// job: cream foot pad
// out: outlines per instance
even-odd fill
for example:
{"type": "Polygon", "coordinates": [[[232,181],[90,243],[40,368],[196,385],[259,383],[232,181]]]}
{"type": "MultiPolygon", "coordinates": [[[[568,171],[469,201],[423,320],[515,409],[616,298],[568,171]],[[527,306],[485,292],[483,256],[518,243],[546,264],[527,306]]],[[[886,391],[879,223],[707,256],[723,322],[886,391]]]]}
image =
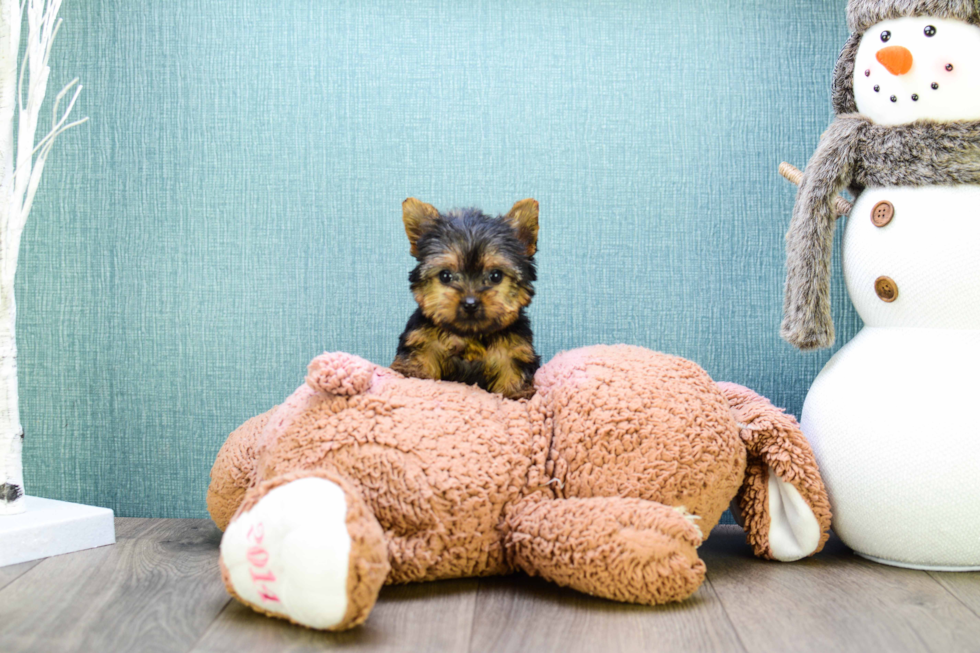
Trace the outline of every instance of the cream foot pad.
{"type": "Polygon", "coordinates": [[[262,610],[284,616],[309,627],[325,629],[340,623],[347,609],[347,586],[351,540],[346,525],[347,508],[344,493],[338,485],[323,478],[304,478],[273,489],[249,511],[244,513],[229,525],[220,544],[221,556],[237,596],[262,610]]]}

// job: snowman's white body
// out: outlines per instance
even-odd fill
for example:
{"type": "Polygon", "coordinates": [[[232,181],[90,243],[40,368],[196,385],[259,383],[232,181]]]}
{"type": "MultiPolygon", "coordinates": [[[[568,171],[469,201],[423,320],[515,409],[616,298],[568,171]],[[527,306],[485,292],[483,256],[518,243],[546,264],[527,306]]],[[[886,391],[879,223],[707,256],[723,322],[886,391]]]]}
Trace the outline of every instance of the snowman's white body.
{"type": "Polygon", "coordinates": [[[980,260],[980,186],[961,187],[893,188],[869,189],[862,194],[848,220],[843,241],[843,268],[850,296],[866,326],[828,362],[809,391],[801,418],[802,428],[813,446],[833,507],[835,532],[856,552],[884,561],[919,567],[980,569],[980,260]],[[875,227],[870,218],[872,208],[882,199],[893,203],[896,215],[886,227],[875,227]],[[891,304],[878,298],[873,283],[882,274],[894,279],[900,292],[891,304]]]}
{"type": "MultiPolygon", "coordinates": [[[[919,568],[980,570],[980,186],[873,187],[863,191],[847,220],[843,242],[843,267],[848,293],[866,326],[829,361],[810,388],[801,417],[801,427],[813,446],[831,500],[835,532],[857,553],[888,563],[919,568]],[[886,226],[876,226],[871,219],[873,208],[884,200],[892,204],[894,216],[886,226]],[[874,285],[882,275],[892,279],[899,292],[893,302],[881,300],[874,285]]],[[[867,31],[855,62],[855,93],[860,112],[885,125],[930,117],[927,104],[911,108],[927,115],[908,115],[910,106],[890,107],[888,98],[869,90],[874,82],[890,94],[939,78],[943,87],[969,83],[968,93],[957,87],[960,119],[980,120],[980,85],[980,44],[980,29],[956,21],[906,18],[885,22],[867,31]],[[888,29],[893,33],[889,41],[905,41],[910,51],[925,25],[933,25],[942,33],[961,33],[968,56],[959,51],[954,69],[958,77],[936,77],[950,55],[930,41],[935,56],[917,58],[919,79],[894,80],[877,67],[864,83],[864,70],[872,69],[875,43],[864,44],[888,29]]],[[[947,105],[940,119],[952,119],[947,105]]]]}

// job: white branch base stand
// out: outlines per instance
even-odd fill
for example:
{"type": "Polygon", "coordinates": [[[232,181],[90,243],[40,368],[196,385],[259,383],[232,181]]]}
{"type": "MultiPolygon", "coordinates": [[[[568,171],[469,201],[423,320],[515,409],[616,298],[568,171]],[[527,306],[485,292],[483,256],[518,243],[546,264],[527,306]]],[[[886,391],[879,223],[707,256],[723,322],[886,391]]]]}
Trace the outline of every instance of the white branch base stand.
{"type": "Polygon", "coordinates": [[[28,496],[26,500],[26,511],[20,514],[0,517],[0,567],[107,545],[115,543],[113,511],[108,509],[28,496]]]}

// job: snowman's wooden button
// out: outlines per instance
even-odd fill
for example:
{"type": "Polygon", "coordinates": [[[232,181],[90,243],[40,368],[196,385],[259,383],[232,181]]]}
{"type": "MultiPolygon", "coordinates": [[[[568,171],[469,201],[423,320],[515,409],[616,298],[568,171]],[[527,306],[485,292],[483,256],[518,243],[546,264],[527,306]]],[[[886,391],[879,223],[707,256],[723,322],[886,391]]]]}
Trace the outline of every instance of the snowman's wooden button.
{"type": "Polygon", "coordinates": [[[893,205],[887,201],[881,201],[873,207],[871,215],[871,221],[875,226],[880,228],[889,224],[894,216],[895,210],[893,205]]]}
{"type": "Polygon", "coordinates": [[[881,276],[876,279],[874,286],[877,296],[886,303],[890,303],[896,300],[898,296],[898,287],[895,281],[886,276],[881,276]]]}

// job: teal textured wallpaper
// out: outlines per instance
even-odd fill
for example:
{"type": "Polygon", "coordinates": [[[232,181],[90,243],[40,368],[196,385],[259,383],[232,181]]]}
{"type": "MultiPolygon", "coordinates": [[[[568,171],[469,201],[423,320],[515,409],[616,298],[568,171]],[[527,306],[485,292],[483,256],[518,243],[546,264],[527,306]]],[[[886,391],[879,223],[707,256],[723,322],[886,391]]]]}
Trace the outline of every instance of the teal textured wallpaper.
{"type": "MultiPolygon", "coordinates": [[[[67,0],[53,62],[53,85],[79,75],[85,87],[76,111],[92,120],[64,136],[52,156],[27,229],[18,280],[20,357],[28,492],[110,507],[122,516],[205,517],[204,496],[211,462],[229,430],[286,397],[302,380],[308,360],[323,350],[346,350],[387,365],[413,305],[406,278],[412,264],[400,219],[400,202],[413,195],[444,209],[471,204],[499,213],[524,196],[540,200],[541,218],[538,295],[530,312],[541,356],[592,343],[634,343],[692,358],[718,379],[745,383],[795,412],[829,353],[801,354],[779,340],[783,246],[795,190],[775,172],[783,158],[803,166],[830,118],[831,70],[846,36],[843,0],[790,3],[773,0],[548,1],[332,0],[67,0]]],[[[859,328],[838,275],[834,290],[840,342],[859,328]]]]}

